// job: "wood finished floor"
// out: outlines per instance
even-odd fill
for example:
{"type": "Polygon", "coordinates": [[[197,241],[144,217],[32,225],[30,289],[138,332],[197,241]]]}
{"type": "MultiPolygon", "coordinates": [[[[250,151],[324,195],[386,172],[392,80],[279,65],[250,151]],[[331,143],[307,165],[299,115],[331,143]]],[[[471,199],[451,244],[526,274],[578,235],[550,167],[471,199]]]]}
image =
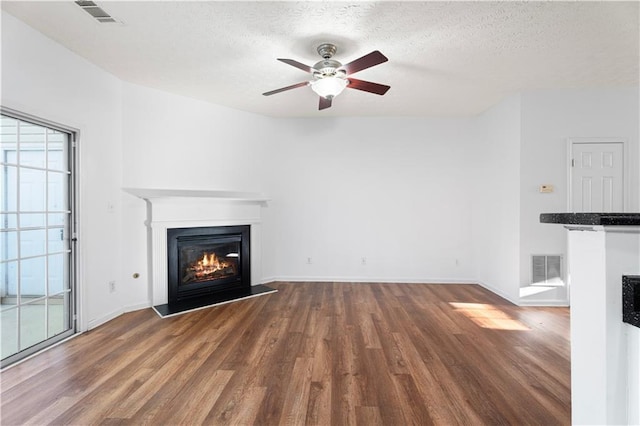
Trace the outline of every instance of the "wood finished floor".
{"type": "Polygon", "coordinates": [[[1,373],[2,425],[33,424],[142,424],[165,425],[182,424],[337,425],[350,424],[373,425],[492,425],[496,424],[535,425],[570,424],[570,369],[568,308],[518,308],[476,285],[360,284],[334,283],[271,283],[280,292],[162,320],[150,309],[129,313],[1,373]]]}

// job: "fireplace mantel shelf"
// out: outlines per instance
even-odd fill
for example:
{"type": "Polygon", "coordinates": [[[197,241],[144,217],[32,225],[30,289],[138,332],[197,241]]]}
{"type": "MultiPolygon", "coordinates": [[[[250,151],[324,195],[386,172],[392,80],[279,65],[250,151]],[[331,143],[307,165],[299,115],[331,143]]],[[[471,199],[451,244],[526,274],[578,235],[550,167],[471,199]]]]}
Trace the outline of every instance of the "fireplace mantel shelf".
{"type": "Polygon", "coordinates": [[[271,200],[260,193],[217,190],[199,190],[177,189],[164,189],[142,188],[123,188],[124,191],[130,194],[143,199],[148,200],[163,198],[205,198],[221,200],[246,202],[265,203],[271,200]]]}

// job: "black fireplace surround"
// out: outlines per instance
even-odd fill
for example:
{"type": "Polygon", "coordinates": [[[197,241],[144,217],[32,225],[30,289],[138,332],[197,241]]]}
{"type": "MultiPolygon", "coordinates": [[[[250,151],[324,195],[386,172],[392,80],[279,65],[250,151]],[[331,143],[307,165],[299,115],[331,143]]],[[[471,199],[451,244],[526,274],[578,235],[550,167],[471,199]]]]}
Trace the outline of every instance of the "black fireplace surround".
{"type": "Polygon", "coordinates": [[[206,299],[212,296],[245,291],[251,289],[250,234],[250,225],[232,226],[177,228],[167,228],[168,279],[168,306],[176,305],[202,298],[206,299]]]}

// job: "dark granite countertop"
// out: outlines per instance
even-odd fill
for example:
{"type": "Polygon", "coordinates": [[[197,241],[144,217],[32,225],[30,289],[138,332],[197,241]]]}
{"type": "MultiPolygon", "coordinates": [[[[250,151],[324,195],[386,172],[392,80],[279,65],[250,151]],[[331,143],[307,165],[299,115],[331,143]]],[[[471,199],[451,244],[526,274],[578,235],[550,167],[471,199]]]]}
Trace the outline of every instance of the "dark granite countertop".
{"type": "Polygon", "coordinates": [[[546,223],[580,225],[594,225],[617,226],[640,226],[640,213],[542,213],[540,216],[540,223],[546,223]]]}

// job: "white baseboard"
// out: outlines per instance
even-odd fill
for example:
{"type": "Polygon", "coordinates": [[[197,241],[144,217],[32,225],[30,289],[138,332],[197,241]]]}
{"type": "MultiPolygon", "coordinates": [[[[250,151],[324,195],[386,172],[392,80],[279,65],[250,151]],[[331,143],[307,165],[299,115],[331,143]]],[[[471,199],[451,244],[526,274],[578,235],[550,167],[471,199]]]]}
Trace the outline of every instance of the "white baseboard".
{"type": "Polygon", "coordinates": [[[476,281],[476,285],[477,284],[491,292],[495,294],[513,304],[517,306],[519,306],[519,300],[515,300],[503,292],[493,287],[492,286],[480,281],[476,281]]]}
{"type": "Polygon", "coordinates": [[[91,320],[87,323],[87,331],[95,328],[103,324],[116,318],[121,315],[125,312],[124,308],[120,308],[107,314],[95,319],[91,320]]]}
{"type": "Polygon", "coordinates": [[[284,276],[280,277],[273,277],[265,278],[261,281],[265,284],[272,282],[331,282],[354,283],[390,283],[413,284],[477,284],[476,281],[465,279],[454,280],[450,279],[424,278],[419,279],[405,278],[382,278],[360,277],[330,277],[296,276],[284,276]]]}
{"type": "Polygon", "coordinates": [[[519,298],[515,300],[507,295],[501,291],[485,283],[478,281],[477,284],[517,306],[546,307],[568,307],[570,303],[566,300],[554,299],[545,300],[527,299],[519,298]]]}
{"type": "Polygon", "coordinates": [[[560,299],[552,300],[546,300],[524,299],[526,300],[521,299],[518,304],[520,306],[544,307],[569,307],[570,305],[567,300],[558,300],[560,299]]]}
{"type": "Polygon", "coordinates": [[[152,307],[152,303],[149,301],[145,302],[144,302],[132,305],[129,305],[124,308],[124,312],[131,312],[135,311],[152,307]]]}
{"type": "Polygon", "coordinates": [[[88,326],[86,331],[93,329],[103,324],[116,318],[125,313],[139,310],[149,308],[153,305],[148,301],[140,303],[126,306],[113,311],[105,315],[95,319],[89,321],[88,326]]]}

